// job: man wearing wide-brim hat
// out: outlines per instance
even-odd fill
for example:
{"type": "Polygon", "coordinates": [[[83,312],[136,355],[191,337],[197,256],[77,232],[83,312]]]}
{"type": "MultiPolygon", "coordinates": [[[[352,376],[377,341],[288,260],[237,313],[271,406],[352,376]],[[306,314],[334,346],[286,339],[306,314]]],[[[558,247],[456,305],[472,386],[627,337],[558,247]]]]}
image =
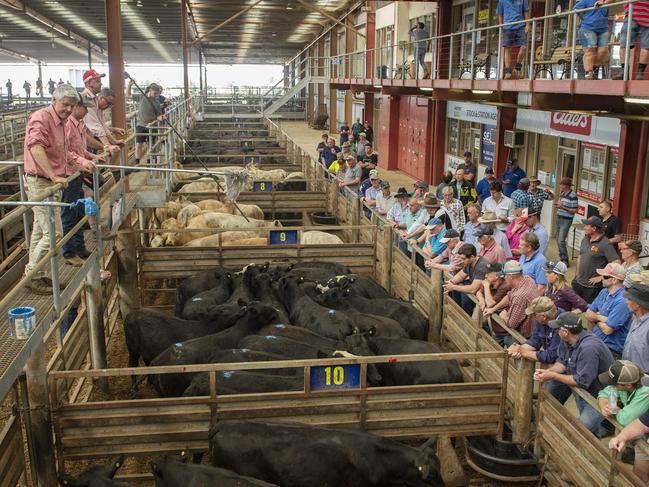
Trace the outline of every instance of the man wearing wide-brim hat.
{"type": "Polygon", "coordinates": [[[423,233],[427,224],[430,219],[434,218],[435,215],[440,206],[438,201],[434,196],[430,195],[423,200],[424,212],[416,222],[417,226],[410,227],[407,232],[402,232],[402,238],[409,240],[419,236],[423,233]]]}
{"type": "MultiPolygon", "coordinates": [[[[502,247],[503,250],[507,259],[512,259],[512,254],[508,239],[505,233],[498,228],[497,224],[500,220],[496,213],[487,211],[482,214],[478,219],[479,223],[493,229],[493,237],[497,244],[502,247]]],[[[475,247],[480,251],[480,243],[475,247]]]]}
{"type": "Polygon", "coordinates": [[[392,225],[399,229],[405,229],[406,227],[405,221],[406,213],[409,211],[408,206],[408,201],[410,197],[406,189],[402,187],[400,187],[394,196],[395,202],[388,212],[386,216],[388,224],[392,225]]]}
{"type": "MultiPolygon", "coordinates": [[[[641,273],[630,276],[634,282],[624,293],[627,305],[633,316],[633,320],[627,336],[622,354],[622,358],[631,361],[637,365],[643,370],[649,370],[649,283],[636,282],[645,278],[649,273],[641,273]]],[[[645,378],[642,383],[649,386],[649,382],[645,378]]]]}

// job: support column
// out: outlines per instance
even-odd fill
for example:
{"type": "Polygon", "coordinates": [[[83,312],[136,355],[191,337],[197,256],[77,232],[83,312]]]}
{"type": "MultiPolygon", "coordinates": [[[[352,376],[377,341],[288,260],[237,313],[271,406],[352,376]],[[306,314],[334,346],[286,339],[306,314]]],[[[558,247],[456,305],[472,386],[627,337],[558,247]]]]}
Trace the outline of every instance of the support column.
{"type": "Polygon", "coordinates": [[[90,41],[88,41],[87,51],[88,63],[89,69],[92,69],[92,49],[90,41]]]}
{"type": "MultiPolygon", "coordinates": [[[[189,53],[187,39],[187,0],[181,0],[181,36],[183,55],[183,70],[184,92],[185,100],[188,100],[190,96],[189,85],[189,75],[188,71],[189,53]]],[[[187,101],[187,108],[190,108],[187,101]]]]}
{"type": "Polygon", "coordinates": [[[116,241],[116,247],[118,259],[119,293],[119,302],[120,312],[123,319],[132,311],[142,308],[140,288],[138,282],[137,259],[137,249],[138,245],[137,236],[133,229],[133,217],[131,213],[124,220],[116,241]]]}
{"type": "Polygon", "coordinates": [[[202,51],[198,50],[199,70],[199,80],[200,92],[202,96],[204,90],[203,77],[203,60],[202,51]]]}
{"type": "MultiPolygon", "coordinates": [[[[325,73],[324,66],[324,42],[322,38],[317,44],[317,62],[318,67],[317,71],[319,77],[324,77],[325,73]]],[[[316,108],[316,114],[319,115],[321,114],[321,109],[324,104],[324,90],[325,84],[321,82],[317,84],[317,99],[318,105],[316,108]]]]}
{"type": "MultiPolygon", "coordinates": [[[[397,170],[398,166],[399,127],[399,113],[400,97],[393,95],[382,95],[380,115],[380,125],[379,129],[380,133],[378,152],[381,156],[381,161],[387,160],[387,170],[397,170]]],[[[382,166],[385,163],[381,162],[382,166]]]]}
{"type": "Polygon", "coordinates": [[[124,63],[122,45],[121,12],[120,0],[106,0],[105,4],[106,14],[106,29],[107,35],[110,87],[114,90],[116,97],[115,102],[111,110],[111,125],[115,127],[126,129],[126,106],[124,96],[124,63]]]}
{"type": "Polygon", "coordinates": [[[497,121],[497,138],[495,144],[494,165],[493,169],[496,177],[501,177],[505,170],[507,161],[512,157],[512,149],[504,146],[504,134],[505,130],[511,130],[514,128],[516,116],[516,109],[512,108],[498,108],[497,121]]]}
{"type": "MultiPolygon", "coordinates": [[[[438,20],[437,25],[437,36],[443,36],[451,33],[451,10],[452,8],[450,0],[443,0],[438,2],[438,8],[437,19],[449,19],[449,21],[442,21],[438,20]]],[[[448,42],[438,42],[436,48],[435,58],[437,62],[438,79],[448,79],[449,69],[449,47],[448,42]]],[[[431,70],[431,77],[434,76],[435,67],[433,66],[431,70]]]]}
{"type": "MultiPolygon", "coordinates": [[[[366,0],[366,5],[370,10],[366,14],[366,26],[365,33],[366,37],[365,40],[366,44],[365,67],[365,78],[370,79],[376,77],[375,61],[376,57],[376,52],[371,50],[375,48],[376,44],[375,38],[376,38],[375,20],[376,4],[376,0],[366,0]]],[[[366,119],[372,123],[371,119],[368,119],[367,110],[367,101],[366,104],[366,119]]]]}
{"type": "Polygon", "coordinates": [[[41,81],[41,85],[40,98],[43,98],[44,96],[43,92],[45,84],[43,79],[42,76],[42,68],[41,61],[38,61],[38,66],[37,64],[38,70],[38,79],[42,80],[41,81]]]}
{"type": "Polygon", "coordinates": [[[36,453],[34,458],[37,477],[34,481],[34,486],[41,487],[49,487],[58,485],[55,454],[52,436],[52,427],[50,419],[46,364],[45,346],[42,342],[32,353],[27,363],[26,370],[27,385],[30,408],[29,412],[33,437],[33,446],[36,453]]]}
{"type": "Polygon", "coordinates": [[[616,197],[613,203],[613,212],[621,218],[621,232],[635,234],[639,232],[639,225],[642,212],[642,199],[646,168],[646,155],[649,133],[649,123],[641,121],[620,120],[620,137],[615,192],[616,197]]]}
{"type": "MultiPolygon", "coordinates": [[[[337,90],[329,85],[329,132],[332,134],[337,133],[337,129],[338,125],[337,120],[337,90]]],[[[337,36],[333,28],[330,34],[330,45],[331,53],[338,53],[337,36]]]]}
{"type": "Polygon", "coordinates": [[[445,142],[446,138],[447,108],[447,102],[443,100],[433,100],[432,117],[433,127],[431,133],[431,141],[432,147],[430,164],[431,168],[430,173],[427,173],[428,182],[434,184],[440,180],[445,167],[445,142]]]}
{"type": "Polygon", "coordinates": [[[284,88],[288,90],[289,88],[290,90],[290,72],[289,65],[284,64],[283,73],[284,88]]]}
{"type": "MultiPolygon", "coordinates": [[[[353,115],[353,94],[350,86],[346,91],[344,102],[344,117],[350,127],[354,121],[352,119],[353,115]]],[[[349,27],[345,32],[345,53],[348,54],[354,52],[354,40],[355,32],[349,27]]],[[[357,64],[355,59],[352,59],[348,56],[350,60],[350,67],[354,72],[357,64]]],[[[346,77],[361,77],[360,73],[350,72],[346,77]]],[[[348,17],[345,21],[346,25],[353,27],[352,21],[348,17]]]]}

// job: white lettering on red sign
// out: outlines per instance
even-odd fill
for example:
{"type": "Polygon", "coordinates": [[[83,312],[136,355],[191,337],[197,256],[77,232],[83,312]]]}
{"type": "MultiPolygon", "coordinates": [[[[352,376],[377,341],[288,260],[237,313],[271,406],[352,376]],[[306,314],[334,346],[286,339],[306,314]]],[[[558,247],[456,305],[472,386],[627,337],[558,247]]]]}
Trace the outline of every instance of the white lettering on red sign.
{"type": "Polygon", "coordinates": [[[551,128],[558,131],[567,132],[583,135],[590,135],[592,127],[592,116],[588,115],[559,112],[552,112],[550,124],[551,128]]]}

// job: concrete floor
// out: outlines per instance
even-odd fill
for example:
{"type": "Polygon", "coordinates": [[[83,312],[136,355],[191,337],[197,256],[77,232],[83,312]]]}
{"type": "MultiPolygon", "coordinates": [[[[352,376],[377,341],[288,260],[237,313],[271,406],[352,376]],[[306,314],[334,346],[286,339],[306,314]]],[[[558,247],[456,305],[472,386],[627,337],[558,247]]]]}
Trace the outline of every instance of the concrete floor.
{"type": "MultiPolygon", "coordinates": [[[[321,139],[323,131],[314,129],[308,126],[307,122],[299,121],[289,121],[278,119],[277,122],[286,133],[304,150],[316,159],[318,155],[316,148],[321,139]]],[[[379,153],[379,173],[382,179],[386,179],[390,182],[392,190],[395,191],[400,187],[405,187],[408,191],[412,191],[412,186],[416,179],[401,171],[389,171],[381,168],[381,156],[379,153]]],[[[545,254],[548,260],[558,259],[558,251],[555,238],[551,238],[548,248],[545,254]]],[[[575,267],[576,261],[574,261],[568,270],[567,278],[569,282],[573,279],[575,272],[575,267]]],[[[431,186],[431,192],[435,187],[431,186]]]]}

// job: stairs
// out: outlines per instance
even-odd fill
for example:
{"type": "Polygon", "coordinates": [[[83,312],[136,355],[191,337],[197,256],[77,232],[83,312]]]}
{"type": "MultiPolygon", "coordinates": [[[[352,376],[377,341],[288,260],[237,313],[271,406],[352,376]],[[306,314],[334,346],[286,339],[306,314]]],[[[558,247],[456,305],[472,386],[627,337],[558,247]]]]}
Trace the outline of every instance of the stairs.
{"type": "Polygon", "coordinates": [[[310,76],[306,76],[301,78],[297,84],[287,91],[281,96],[273,101],[268,107],[264,107],[263,111],[262,116],[269,117],[273,115],[278,110],[283,106],[292,98],[299,94],[302,90],[306,88],[308,84],[311,80],[310,76]]]}

